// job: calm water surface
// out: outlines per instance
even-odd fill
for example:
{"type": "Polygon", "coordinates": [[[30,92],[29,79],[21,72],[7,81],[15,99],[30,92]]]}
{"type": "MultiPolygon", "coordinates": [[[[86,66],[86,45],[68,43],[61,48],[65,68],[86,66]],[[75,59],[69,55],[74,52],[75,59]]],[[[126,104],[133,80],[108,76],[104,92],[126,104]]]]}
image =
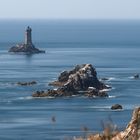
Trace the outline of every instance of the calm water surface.
{"type": "Polygon", "coordinates": [[[131,77],[136,73],[140,73],[140,21],[62,21],[50,21],[1,21],[0,24],[0,139],[5,140],[61,140],[75,136],[84,135],[82,128],[87,126],[90,132],[102,131],[102,121],[108,121],[110,117],[120,130],[124,129],[131,118],[131,114],[134,107],[140,105],[140,80],[135,80],[131,77]],[[114,87],[109,93],[109,98],[98,98],[94,99],[82,97],[52,98],[32,98],[31,96],[34,91],[39,90],[48,89],[48,83],[56,79],[60,72],[64,70],[68,70],[74,67],[75,64],[91,63],[96,68],[99,78],[106,77],[111,79],[105,83],[114,87]],[[13,45],[24,40],[24,29],[29,25],[32,27],[34,44],[40,48],[46,50],[46,54],[26,55],[14,55],[8,53],[8,49],[13,45]],[[36,80],[39,84],[29,87],[21,87],[14,84],[19,81],[31,81],[36,80]],[[116,103],[122,104],[124,108],[122,111],[111,111],[110,106],[116,103]],[[51,121],[54,116],[56,120],[56,122],[51,121]]]}

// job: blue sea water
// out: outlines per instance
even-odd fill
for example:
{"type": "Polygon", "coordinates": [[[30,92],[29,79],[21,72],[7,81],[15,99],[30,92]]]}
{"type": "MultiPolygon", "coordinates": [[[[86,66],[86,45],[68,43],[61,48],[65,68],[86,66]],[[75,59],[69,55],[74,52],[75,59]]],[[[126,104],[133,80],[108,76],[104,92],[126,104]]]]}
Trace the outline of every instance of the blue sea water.
{"type": "Polygon", "coordinates": [[[96,21],[92,20],[43,20],[20,20],[2,20],[0,23],[0,140],[62,140],[76,136],[84,136],[85,134],[82,128],[86,127],[90,130],[86,133],[92,133],[103,130],[102,122],[107,121],[111,119],[118,127],[120,131],[125,128],[131,117],[132,111],[136,106],[140,106],[140,80],[133,79],[132,76],[137,73],[140,73],[140,21],[131,21],[127,20],[123,21],[99,20],[96,21]],[[91,63],[96,69],[98,74],[98,78],[102,78],[106,77],[111,79],[105,82],[105,83],[113,87],[109,93],[109,98],[94,98],[78,97],[56,98],[32,98],[32,93],[37,90],[44,90],[49,88],[48,83],[55,80],[61,71],[71,69],[77,64],[82,64],[84,63],[91,63]],[[45,54],[26,55],[14,55],[8,53],[8,49],[15,44],[24,41],[24,31],[29,24],[33,30],[33,41],[36,47],[47,51],[45,54]],[[39,84],[28,87],[21,87],[14,84],[19,81],[31,81],[36,80],[39,84]],[[123,107],[123,111],[111,111],[110,107],[117,103],[121,104],[123,107]],[[51,121],[53,117],[57,121],[51,121]]]}

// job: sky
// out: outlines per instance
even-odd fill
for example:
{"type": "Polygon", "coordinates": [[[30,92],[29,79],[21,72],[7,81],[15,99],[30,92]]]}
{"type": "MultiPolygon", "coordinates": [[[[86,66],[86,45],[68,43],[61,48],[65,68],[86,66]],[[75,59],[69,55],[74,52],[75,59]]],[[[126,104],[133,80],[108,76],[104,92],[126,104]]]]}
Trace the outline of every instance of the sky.
{"type": "Polygon", "coordinates": [[[0,19],[140,19],[140,0],[0,0],[0,19]]]}

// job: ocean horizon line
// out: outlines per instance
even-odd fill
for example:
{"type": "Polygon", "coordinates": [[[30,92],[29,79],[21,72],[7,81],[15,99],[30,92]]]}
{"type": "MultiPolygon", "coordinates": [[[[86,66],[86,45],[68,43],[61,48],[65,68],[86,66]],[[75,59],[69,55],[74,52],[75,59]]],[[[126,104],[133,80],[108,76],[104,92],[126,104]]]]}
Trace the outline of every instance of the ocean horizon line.
{"type": "Polygon", "coordinates": [[[121,18],[111,18],[113,19],[109,18],[0,18],[0,21],[39,21],[37,22],[42,21],[116,21],[114,22],[119,21],[133,21],[131,22],[135,21],[139,21],[140,23],[140,19],[135,19],[137,18],[132,19],[126,18],[125,19],[121,18]]]}

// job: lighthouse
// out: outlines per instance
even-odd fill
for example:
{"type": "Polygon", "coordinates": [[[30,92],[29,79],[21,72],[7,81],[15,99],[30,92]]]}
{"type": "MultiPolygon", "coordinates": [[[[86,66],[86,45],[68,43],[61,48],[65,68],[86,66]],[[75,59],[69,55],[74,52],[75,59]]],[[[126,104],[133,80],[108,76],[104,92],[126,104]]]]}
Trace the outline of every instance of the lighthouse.
{"type": "Polygon", "coordinates": [[[29,47],[32,47],[33,46],[32,41],[32,29],[28,26],[25,32],[25,45],[29,47]]]}
{"type": "Polygon", "coordinates": [[[25,31],[25,42],[20,44],[17,44],[9,49],[9,52],[19,53],[30,54],[41,53],[45,53],[45,51],[44,50],[40,50],[34,46],[34,44],[32,42],[32,29],[28,26],[26,30],[25,31]]]}

